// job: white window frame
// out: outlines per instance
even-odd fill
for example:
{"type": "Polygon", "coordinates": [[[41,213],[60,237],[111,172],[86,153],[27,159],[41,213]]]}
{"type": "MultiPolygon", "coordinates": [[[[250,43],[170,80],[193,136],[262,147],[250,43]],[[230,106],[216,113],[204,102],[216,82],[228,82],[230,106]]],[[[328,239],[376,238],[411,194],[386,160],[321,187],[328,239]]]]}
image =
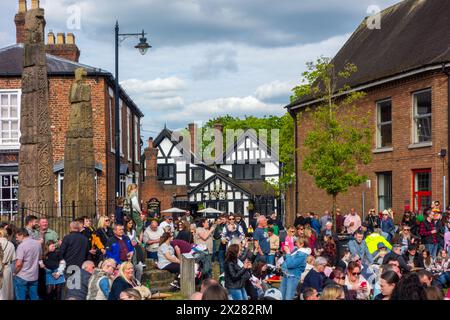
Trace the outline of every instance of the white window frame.
{"type": "Polygon", "coordinates": [[[123,129],[122,131],[123,126],[122,122],[123,118],[122,114],[123,110],[123,106],[126,104],[122,101],[124,100],[120,100],[119,107],[119,130],[120,148],[120,153],[121,157],[124,157],[123,150],[123,129]]]}
{"type": "MultiPolygon", "coordinates": [[[[22,89],[0,89],[0,94],[8,94],[8,104],[9,112],[10,114],[10,96],[13,94],[17,94],[17,116],[18,130],[18,134],[17,143],[3,143],[1,135],[1,129],[0,132],[0,150],[16,150],[20,149],[20,139],[21,135],[20,126],[21,101],[22,89]]],[[[9,114],[9,117],[5,119],[1,117],[1,106],[0,109],[0,121],[8,121],[11,128],[11,121],[16,121],[16,118],[11,118],[9,114]]],[[[1,98],[0,100],[0,106],[1,104],[1,98]]]]}
{"type": "Polygon", "coordinates": [[[135,157],[135,164],[140,164],[139,157],[139,151],[140,137],[138,134],[139,119],[135,114],[134,119],[134,129],[135,143],[134,147],[135,157]]]}
{"type": "Polygon", "coordinates": [[[381,100],[376,102],[377,112],[377,116],[376,135],[376,147],[377,149],[388,148],[392,148],[392,99],[388,99],[381,100]],[[385,125],[389,125],[390,123],[391,127],[391,146],[381,146],[381,126],[385,125]],[[391,103],[391,120],[389,121],[384,122],[380,122],[381,112],[380,113],[381,104],[390,101],[391,103]]]}
{"type": "Polygon", "coordinates": [[[413,140],[413,144],[428,144],[432,143],[432,133],[433,129],[432,118],[433,108],[432,89],[428,88],[423,90],[413,92],[412,95],[412,104],[413,108],[412,113],[412,118],[413,140]],[[422,118],[428,118],[426,117],[430,117],[431,135],[430,140],[428,141],[419,142],[417,132],[418,130],[417,125],[417,121],[415,120],[422,118]],[[430,92],[431,98],[431,113],[426,114],[418,116],[417,113],[417,101],[416,97],[419,93],[420,94],[426,92],[430,92]]]}
{"type": "Polygon", "coordinates": [[[131,112],[130,108],[127,107],[127,147],[127,151],[128,161],[132,162],[132,157],[131,143],[132,131],[131,133],[132,128],[131,123],[131,112]]]}

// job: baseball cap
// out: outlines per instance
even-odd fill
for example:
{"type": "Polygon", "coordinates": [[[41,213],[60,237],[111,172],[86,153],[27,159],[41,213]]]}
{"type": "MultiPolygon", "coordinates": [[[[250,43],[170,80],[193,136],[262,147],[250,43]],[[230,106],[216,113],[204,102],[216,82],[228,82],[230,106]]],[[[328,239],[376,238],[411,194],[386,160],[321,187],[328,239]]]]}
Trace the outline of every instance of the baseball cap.
{"type": "Polygon", "coordinates": [[[265,291],[264,298],[268,298],[272,300],[282,300],[282,295],[281,291],[275,288],[271,288],[265,291]]]}
{"type": "Polygon", "coordinates": [[[377,245],[377,247],[378,249],[385,248],[387,247],[381,242],[380,241],[377,245]]]}

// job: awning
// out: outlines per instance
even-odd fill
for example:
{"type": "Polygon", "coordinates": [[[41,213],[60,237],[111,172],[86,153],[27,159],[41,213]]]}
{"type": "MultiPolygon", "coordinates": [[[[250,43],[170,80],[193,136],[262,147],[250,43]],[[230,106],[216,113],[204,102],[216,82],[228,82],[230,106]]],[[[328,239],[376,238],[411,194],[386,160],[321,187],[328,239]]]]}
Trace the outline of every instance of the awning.
{"type": "MultiPolygon", "coordinates": [[[[62,171],[64,171],[64,160],[62,160],[57,162],[56,162],[53,167],[53,169],[54,173],[58,173],[62,171]]],[[[102,172],[103,170],[102,164],[96,162],[95,165],[95,170],[99,172],[102,172]]]]}

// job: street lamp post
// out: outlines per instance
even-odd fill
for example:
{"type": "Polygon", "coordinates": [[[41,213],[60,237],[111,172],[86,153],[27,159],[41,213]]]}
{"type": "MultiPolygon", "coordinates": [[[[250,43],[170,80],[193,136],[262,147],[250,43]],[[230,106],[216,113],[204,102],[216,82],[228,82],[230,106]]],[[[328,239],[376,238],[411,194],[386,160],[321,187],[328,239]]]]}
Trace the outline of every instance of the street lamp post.
{"type": "Polygon", "coordinates": [[[115,186],[116,198],[120,195],[120,136],[120,121],[119,123],[120,115],[119,116],[120,110],[119,104],[120,102],[119,95],[119,45],[126,39],[130,37],[140,37],[140,43],[134,47],[139,50],[142,55],[145,55],[148,50],[151,46],[147,43],[147,39],[145,37],[146,34],[143,29],[142,33],[137,33],[119,34],[119,24],[117,20],[115,27],[115,186]]]}

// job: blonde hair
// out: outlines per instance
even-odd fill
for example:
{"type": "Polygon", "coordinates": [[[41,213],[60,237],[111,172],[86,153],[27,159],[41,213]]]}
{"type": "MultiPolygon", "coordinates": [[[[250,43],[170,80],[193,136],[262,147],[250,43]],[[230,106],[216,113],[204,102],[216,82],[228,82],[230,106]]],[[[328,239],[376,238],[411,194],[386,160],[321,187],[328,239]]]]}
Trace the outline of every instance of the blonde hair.
{"type": "Polygon", "coordinates": [[[7,238],[7,230],[3,228],[0,228],[0,238],[7,238]]]}
{"type": "Polygon", "coordinates": [[[315,257],[311,255],[309,255],[306,260],[307,264],[314,265],[315,261],[315,257]]]}
{"type": "Polygon", "coordinates": [[[132,263],[128,261],[127,261],[120,264],[119,269],[119,275],[128,282],[129,282],[125,276],[124,271],[130,267],[134,269],[134,267],[132,263]]]}
{"type": "Polygon", "coordinates": [[[344,291],[342,287],[337,285],[329,285],[323,289],[320,299],[321,300],[338,300],[344,293],[344,291]]]}
{"type": "Polygon", "coordinates": [[[310,238],[313,232],[310,226],[308,225],[306,225],[304,230],[304,234],[306,238],[310,238]]]}
{"type": "Polygon", "coordinates": [[[112,264],[117,265],[115,260],[111,258],[104,260],[99,263],[98,267],[102,269],[103,269],[103,265],[104,266],[107,264],[112,264]]]}
{"type": "Polygon", "coordinates": [[[100,216],[98,221],[97,228],[99,229],[103,229],[105,224],[105,219],[110,218],[107,216],[101,215],[103,216],[100,216]]]}
{"type": "Polygon", "coordinates": [[[130,197],[131,192],[133,189],[137,189],[137,185],[134,183],[132,183],[128,185],[127,190],[127,196],[130,197]]]}

